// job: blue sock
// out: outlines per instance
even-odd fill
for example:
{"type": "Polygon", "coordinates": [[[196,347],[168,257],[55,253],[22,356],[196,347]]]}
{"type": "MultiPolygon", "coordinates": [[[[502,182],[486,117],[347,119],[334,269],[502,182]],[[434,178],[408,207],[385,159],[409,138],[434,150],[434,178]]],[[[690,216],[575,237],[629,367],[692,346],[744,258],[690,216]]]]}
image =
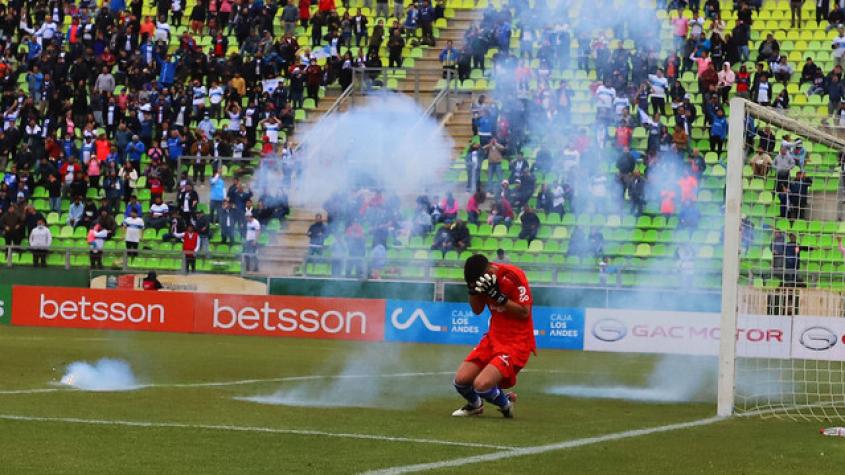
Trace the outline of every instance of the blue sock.
{"type": "Polygon", "coordinates": [[[477,408],[481,403],[478,393],[477,394],[472,385],[463,385],[453,382],[454,386],[457,392],[463,397],[471,404],[477,408]]]}
{"type": "Polygon", "coordinates": [[[482,397],[485,400],[499,407],[505,408],[509,404],[509,400],[505,392],[501,391],[498,387],[494,387],[489,390],[484,392],[478,392],[478,395],[482,397]]]}

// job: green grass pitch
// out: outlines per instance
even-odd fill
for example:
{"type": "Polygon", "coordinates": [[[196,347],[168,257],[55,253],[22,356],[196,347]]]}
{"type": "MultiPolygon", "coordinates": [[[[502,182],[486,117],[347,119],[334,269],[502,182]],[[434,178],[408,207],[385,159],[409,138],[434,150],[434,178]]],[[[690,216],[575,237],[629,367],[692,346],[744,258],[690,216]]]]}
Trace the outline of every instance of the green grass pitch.
{"type": "MultiPolygon", "coordinates": [[[[641,385],[656,362],[652,356],[542,351],[519,378],[516,419],[505,420],[493,409],[480,418],[460,419],[448,415],[462,403],[452,390],[449,374],[470,348],[427,345],[402,345],[271,338],[37,329],[0,326],[0,473],[358,473],[406,465],[446,461],[509,450],[495,447],[531,447],[708,418],[716,412],[711,403],[664,404],[566,398],[546,394],[543,389],[560,384],[586,384],[597,379],[641,385]],[[79,360],[94,361],[103,357],[126,359],[142,383],[157,385],[126,392],[86,392],[55,387],[67,363],[79,360]],[[350,394],[348,399],[371,407],[317,407],[265,405],[236,398],[271,394],[278,390],[300,390],[317,398],[329,393],[350,394]],[[375,360],[374,364],[348,368],[350,360],[375,360]],[[336,378],[345,370],[362,377],[336,378]],[[12,420],[11,415],[42,420],[12,420]],[[114,425],[115,420],[143,425],[114,425]],[[37,389],[60,389],[47,392],[28,392],[37,389]]],[[[583,446],[432,470],[428,473],[841,473],[845,464],[845,439],[820,437],[819,423],[736,417],[704,426],[589,444],[583,446]]]]}

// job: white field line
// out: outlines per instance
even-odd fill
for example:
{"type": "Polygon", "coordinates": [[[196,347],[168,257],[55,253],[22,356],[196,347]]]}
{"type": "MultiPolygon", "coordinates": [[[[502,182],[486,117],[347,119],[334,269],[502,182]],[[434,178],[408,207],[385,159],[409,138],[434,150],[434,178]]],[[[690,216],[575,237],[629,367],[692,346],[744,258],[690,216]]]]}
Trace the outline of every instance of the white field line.
{"type": "Polygon", "coordinates": [[[138,388],[189,388],[212,387],[220,387],[246,385],[265,383],[330,379],[362,379],[395,378],[422,377],[440,375],[449,375],[454,374],[454,371],[438,371],[436,372],[411,372],[380,374],[362,374],[340,375],[310,375],[260,379],[249,379],[230,381],[199,383],[167,383],[142,385],[138,388]]]}
{"type": "MultiPolygon", "coordinates": [[[[441,371],[437,372],[415,372],[380,374],[340,375],[311,375],[258,379],[249,379],[229,381],[194,383],[176,383],[142,384],[125,390],[133,390],[157,388],[211,388],[248,385],[266,383],[334,379],[364,379],[421,377],[441,375],[452,375],[454,371],[441,371]]],[[[57,387],[49,388],[22,389],[0,390],[0,395],[36,394],[63,391],[79,391],[79,389],[56,382],[50,383],[57,387]]],[[[104,390],[90,392],[116,392],[104,390]]]]}
{"type": "Polygon", "coordinates": [[[467,442],[450,441],[433,439],[396,437],[391,436],[355,433],[338,433],[313,430],[287,429],[281,428],[223,425],[194,424],[171,422],[131,421],[52,417],[44,417],[4,414],[0,414],[0,420],[13,421],[53,423],[148,428],[166,428],[200,430],[262,433],[325,437],[411,443],[501,450],[512,451],[515,447],[467,442]]]}
{"type": "Polygon", "coordinates": [[[393,475],[459,467],[471,464],[490,462],[517,457],[540,454],[549,452],[569,449],[625,439],[646,436],[652,434],[686,429],[708,425],[724,420],[722,417],[712,417],[692,421],[649,428],[631,430],[592,437],[577,439],[551,444],[537,446],[516,448],[509,450],[436,462],[391,467],[379,470],[369,471],[364,475],[393,475]]]}
{"type": "Polygon", "coordinates": [[[7,390],[0,390],[0,395],[6,395],[27,394],[48,393],[61,391],[64,389],[54,388],[42,388],[40,389],[29,389],[7,390]]]}
{"type": "MultiPolygon", "coordinates": [[[[0,335],[1,340],[35,341],[57,340],[57,337],[22,336],[14,336],[0,335]]],[[[105,341],[110,340],[113,338],[103,337],[62,337],[61,340],[66,341],[105,341]]]]}
{"type": "MultiPolygon", "coordinates": [[[[335,375],[310,375],[269,378],[248,379],[227,381],[195,383],[154,383],[135,386],[132,390],[155,388],[208,388],[236,386],[280,382],[303,381],[329,379],[363,379],[388,378],[421,377],[451,375],[455,371],[435,371],[433,372],[412,372],[385,374],[335,375]]],[[[33,394],[70,390],[76,390],[72,387],[67,387],[58,383],[51,383],[58,387],[48,388],[4,390],[0,389],[0,395],[33,394]]],[[[545,369],[526,369],[521,372],[560,374],[598,374],[594,372],[545,369]]]]}

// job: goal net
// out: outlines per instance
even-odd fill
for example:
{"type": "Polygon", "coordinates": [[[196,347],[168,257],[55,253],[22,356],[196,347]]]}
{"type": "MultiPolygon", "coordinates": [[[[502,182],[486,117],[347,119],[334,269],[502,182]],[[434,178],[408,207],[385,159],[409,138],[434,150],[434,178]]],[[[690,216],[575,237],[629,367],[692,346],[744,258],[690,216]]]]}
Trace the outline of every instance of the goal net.
{"type": "Polygon", "coordinates": [[[843,219],[843,158],[845,151],[845,129],[834,122],[797,117],[738,98],[731,101],[727,162],[725,166],[725,219],[718,414],[824,420],[845,419],[845,244],[839,241],[845,234],[843,219]]]}

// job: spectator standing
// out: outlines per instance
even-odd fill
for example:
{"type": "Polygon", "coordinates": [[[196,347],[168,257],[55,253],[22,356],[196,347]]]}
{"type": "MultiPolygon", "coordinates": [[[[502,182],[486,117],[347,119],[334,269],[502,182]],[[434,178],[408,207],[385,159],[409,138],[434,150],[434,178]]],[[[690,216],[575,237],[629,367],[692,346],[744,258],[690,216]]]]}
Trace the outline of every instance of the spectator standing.
{"type": "Polygon", "coordinates": [[[802,17],[801,12],[804,0],[790,0],[789,5],[790,5],[791,21],[791,27],[800,29],[802,26],[802,17]]]}
{"type": "Polygon", "coordinates": [[[467,175],[466,192],[473,192],[478,191],[479,187],[482,157],[479,144],[473,143],[470,148],[465,157],[465,164],[467,175]]]}
{"type": "Polygon", "coordinates": [[[50,207],[50,211],[58,213],[61,212],[62,207],[61,184],[56,174],[50,174],[47,178],[46,186],[48,193],[50,207]]]}
{"type": "Polygon", "coordinates": [[[261,226],[259,222],[254,216],[250,215],[247,219],[246,228],[246,233],[244,243],[244,250],[246,271],[258,272],[258,260],[257,256],[258,244],[258,239],[260,234],[261,226]]]}
{"type": "Polygon", "coordinates": [[[32,250],[33,258],[33,265],[36,267],[47,267],[46,260],[49,249],[52,243],[52,235],[43,218],[37,220],[37,226],[30,232],[29,239],[29,246],[32,250]]]}
{"type": "Polygon", "coordinates": [[[203,208],[197,208],[194,221],[195,223],[195,228],[199,236],[200,244],[199,249],[199,253],[204,256],[207,256],[209,251],[209,243],[211,236],[211,223],[209,217],[204,212],[203,208]]]}
{"type": "Polygon", "coordinates": [[[387,44],[389,55],[389,67],[394,68],[401,68],[403,63],[402,52],[405,45],[405,39],[403,38],[399,29],[393,29],[387,44]]]}
{"type": "Polygon", "coordinates": [[[24,231],[24,219],[23,215],[15,203],[9,203],[9,204],[5,212],[0,217],[0,225],[2,225],[6,246],[18,246],[22,242],[24,231]]]}
{"type": "Polygon", "coordinates": [[[129,260],[133,260],[138,254],[138,250],[144,227],[144,222],[136,208],[127,208],[129,216],[124,218],[122,225],[125,229],[125,234],[124,239],[127,252],[127,256],[129,260]]]}
{"type": "Polygon", "coordinates": [[[309,239],[309,256],[321,256],[327,232],[327,227],[323,220],[322,214],[315,214],[315,221],[309,227],[306,233],[309,239]]]}
{"type": "Polygon", "coordinates": [[[502,163],[504,159],[503,153],[506,149],[506,147],[498,142],[496,138],[492,138],[488,144],[482,147],[487,156],[488,166],[488,170],[487,191],[494,192],[494,184],[499,184],[503,179],[502,163]]]}
{"type": "Polygon", "coordinates": [[[780,185],[788,183],[790,172],[795,166],[795,161],[789,153],[786,147],[782,147],[775,158],[773,163],[776,173],[777,180],[776,183],[776,189],[780,190],[780,185]]]}
{"type": "Polygon", "coordinates": [[[716,152],[720,157],[722,153],[724,144],[727,138],[728,128],[727,120],[724,115],[724,111],[720,108],[716,110],[716,114],[712,121],[710,132],[710,150],[716,152]]]}
{"type": "Polygon", "coordinates": [[[441,63],[443,70],[443,78],[447,78],[449,71],[456,71],[459,53],[456,48],[454,48],[452,40],[447,40],[446,46],[440,51],[438,58],[441,63]]]}
{"type": "Polygon", "coordinates": [[[93,269],[103,269],[102,256],[105,240],[108,236],[108,231],[99,224],[94,224],[92,228],[89,231],[87,237],[87,242],[89,246],[89,255],[90,267],[93,269]]]}
{"type": "Polygon", "coordinates": [[[294,4],[294,0],[289,0],[282,10],[282,15],[281,15],[284,26],[284,32],[285,36],[292,35],[295,33],[296,23],[299,17],[299,8],[294,4]]]}
{"type": "Polygon", "coordinates": [[[177,232],[173,233],[174,237],[182,239],[183,244],[184,266],[185,273],[191,273],[196,271],[196,255],[199,250],[200,241],[198,233],[195,230],[193,224],[187,223],[184,232],[177,232]]]}
{"type": "Polygon", "coordinates": [[[224,244],[229,243],[235,244],[235,228],[237,220],[236,213],[232,208],[231,203],[228,199],[224,199],[219,213],[218,220],[220,227],[221,242],[224,244]]]}

